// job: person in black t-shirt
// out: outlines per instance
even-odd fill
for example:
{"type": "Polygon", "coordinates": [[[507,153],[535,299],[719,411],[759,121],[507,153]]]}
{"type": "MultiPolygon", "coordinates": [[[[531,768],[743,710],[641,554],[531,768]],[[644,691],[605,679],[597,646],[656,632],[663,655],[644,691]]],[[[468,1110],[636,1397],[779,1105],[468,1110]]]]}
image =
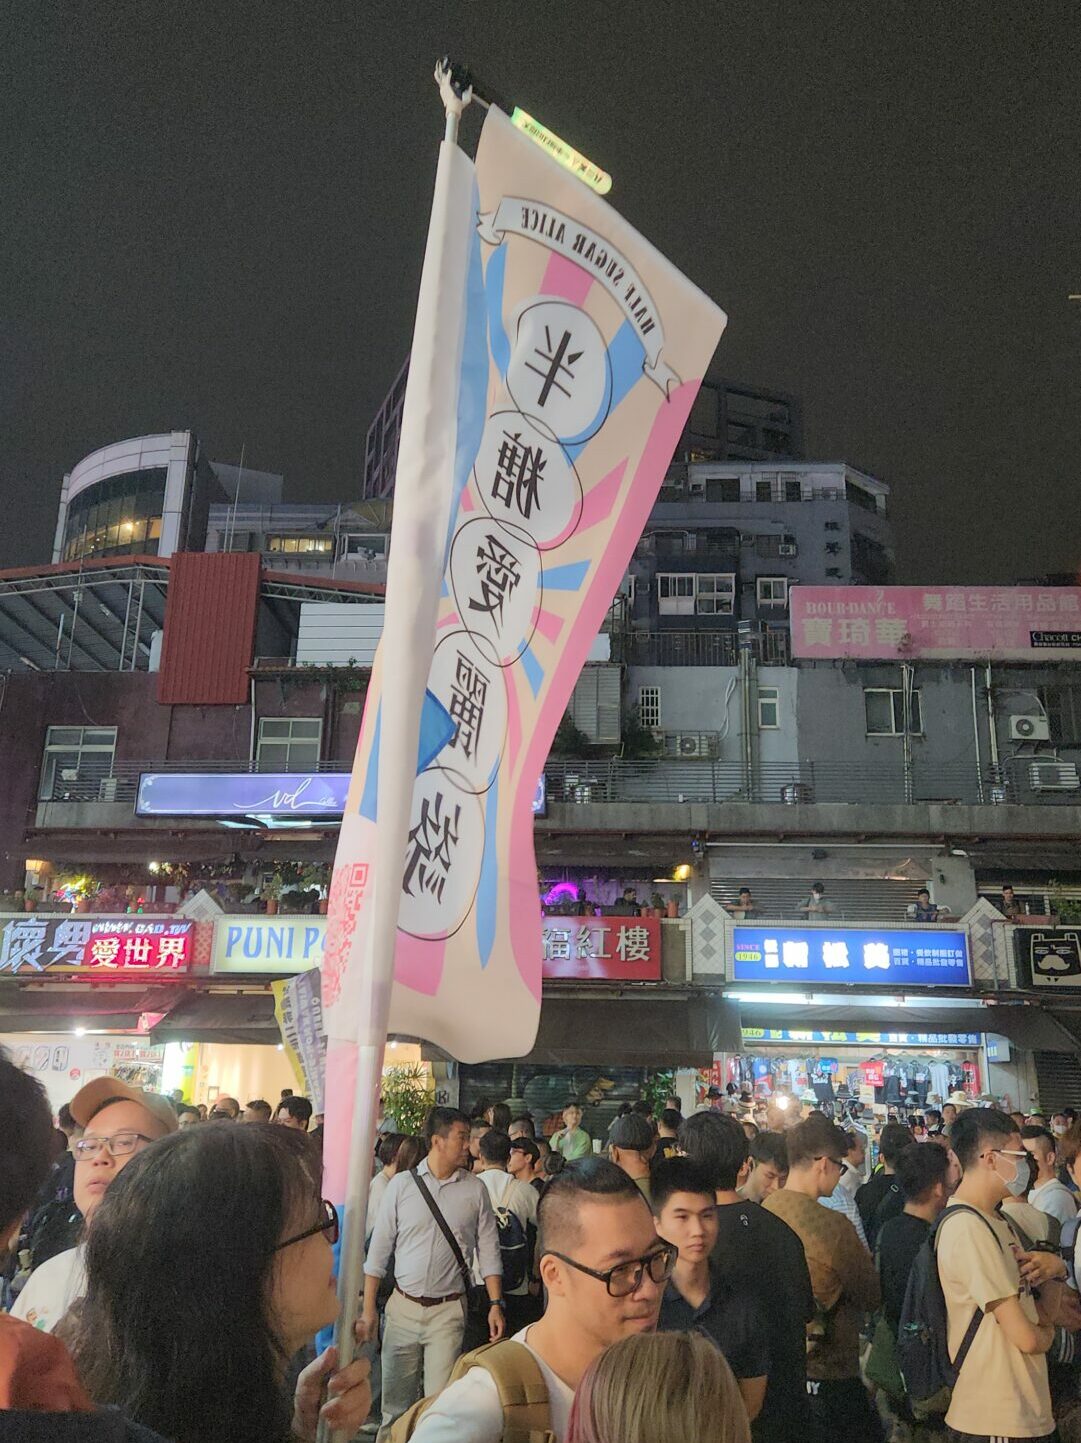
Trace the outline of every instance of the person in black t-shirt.
{"type": "Polygon", "coordinates": [[[904,1200],[902,1213],[883,1222],[877,1244],[877,1262],[881,1284],[884,1317],[896,1337],[909,1278],[914,1261],[934,1222],[945,1207],[951,1192],[951,1154],[945,1149],[932,1144],[905,1149],[898,1161],[895,1176],[904,1200]]]}
{"type": "Polygon", "coordinates": [[[750,1294],[728,1287],[710,1255],[717,1238],[717,1208],[709,1175],[701,1166],[683,1157],[659,1163],[652,1177],[652,1205],[659,1235],[679,1248],[679,1257],[661,1303],[658,1331],[703,1331],[716,1343],[731,1368],[751,1422],[759,1415],[765,1394],[769,1354],[766,1317],[750,1294]]]}
{"type": "Polygon", "coordinates": [[[882,1166],[856,1191],[855,1200],[867,1237],[869,1246],[874,1247],[872,1235],[876,1211],[893,1184],[893,1177],[898,1159],[905,1148],[916,1145],[909,1129],[902,1124],[890,1123],[883,1128],[879,1140],[879,1154],[882,1166]]]}
{"type": "Polygon", "coordinates": [[[741,1198],[736,1189],[747,1177],[749,1145],[741,1126],[734,1118],[713,1112],[695,1114],[682,1123],[679,1136],[682,1151],[705,1168],[717,1202],[718,1237],[712,1255],[717,1277],[730,1291],[749,1297],[768,1322],[769,1358],[766,1391],[761,1413],[752,1424],[753,1443],[791,1443],[807,1436],[809,1428],[806,1386],[806,1326],[814,1317],[815,1305],[803,1246],[796,1232],[757,1204],[741,1198]]]}

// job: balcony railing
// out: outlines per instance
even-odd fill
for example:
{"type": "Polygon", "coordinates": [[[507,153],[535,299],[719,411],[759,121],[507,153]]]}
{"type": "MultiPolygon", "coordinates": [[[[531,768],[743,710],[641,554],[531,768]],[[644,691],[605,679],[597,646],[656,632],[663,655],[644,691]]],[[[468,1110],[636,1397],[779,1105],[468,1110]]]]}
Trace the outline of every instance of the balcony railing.
{"type": "MultiPolygon", "coordinates": [[[[916,758],[906,773],[901,757],[870,763],[832,761],[760,762],[748,772],[742,761],[707,754],[733,744],[720,741],[717,733],[684,733],[676,740],[692,742],[706,755],[655,757],[638,759],[550,757],[544,767],[550,803],[701,803],[808,804],[1081,805],[1081,789],[1071,786],[1070,764],[1014,759],[1003,769],[978,775],[974,764],[937,765],[916,758]],[[1032,765],[1066,769],[1037,775],[1036,781],[1052,785],[1033,786],[1032,765]]],[[[39,795],[39,802],[134,803],[141,772],[198,773],[349,772],[351,760],[323,761],[313,766],[284,768],[276,764],[234,760],[157,760],[87,763],[69,775],[58,772],[50,791],[39,795]]]]}
{"type": "MultiPolygon", "coordinates": [[[[611,660],[625,665],[658,666],[732,667],[738,665],[740,640],[735,630],[673,630],[669,631],[636,631],[612,636],[611,660]]],[[[787,628],[755,632],[750,639],[752,653],[763,665],[787,665],[789,661],[789,637],[787,628]]]]}

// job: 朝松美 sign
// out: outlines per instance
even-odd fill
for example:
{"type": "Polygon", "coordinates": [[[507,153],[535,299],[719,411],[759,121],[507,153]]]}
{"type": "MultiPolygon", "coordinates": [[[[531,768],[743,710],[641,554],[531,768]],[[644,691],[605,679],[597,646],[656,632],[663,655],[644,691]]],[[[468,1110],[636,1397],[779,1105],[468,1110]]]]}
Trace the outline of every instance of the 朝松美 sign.
{"type": "Polygon", "coordinates": [[[1081,987],[1081,931],[1075,928],[1043,928],[1036,930],[1017,928],[1014,934],[1016,953],[1019,966],[1018,984],[1025,985],[1030,980],[1033,988],[1075,989],[1081,987]]]}
{"type": "Polygon", "coordinates": [[[801,658],[926,660],[1050,660],[1066,656],[1081,657],[1081,588],[1075,587],[844,586],[824,587],[794,586],[790,591],[790,619],[793,655],[801,658]]]}
{"type": "MultiPolygon", "coordinates": [[[[613,917],[552,917],[543,918],[541,939],[543,974],[545,978],[655,981],[661,978],[660,922],[655,918],[613,917]]],[[[326,933],[326,917],[319,916],[278,917],[231,916],[216,920],[211,969],[214,974],[237,973],[291,975],[321,965],[326,933]]]]}
{"type": "Polygon", "coordinates": [[[732,932],[733,980],[797,983],[843,983],[865,986],[968,986],[970,982],[967,939],[963,931],[812,927],[803,928],[738,926],[732,932]]]}
{"type": "Polygon", "coordinates": [[[42,973],[105,976],[152,974],[166,977],[187,974],[192,957],[193,923],[185,920],[155,919],[141,916],[57,917],[34,913],[0,920],[0,974],[29,975],[42,973]]]}

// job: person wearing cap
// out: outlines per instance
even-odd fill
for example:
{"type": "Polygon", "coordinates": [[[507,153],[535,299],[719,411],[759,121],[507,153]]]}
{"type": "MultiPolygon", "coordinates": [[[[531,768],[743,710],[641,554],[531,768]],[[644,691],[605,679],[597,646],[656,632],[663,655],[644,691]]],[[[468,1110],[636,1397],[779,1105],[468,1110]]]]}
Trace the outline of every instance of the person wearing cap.
{"type": "MultiPolygon", "coordinates": [[[[102,1076],[86,1084],[74,1097],[69,1106],[75,1122],[84,1129],[83,1136],[75,1142],[74,1199],[88,1227],[108,1187],[133,1156],[158,1139],[178,1130],[174,1107],[164,1097],[139,1090],[111,1076],[102,1076]]],[[[31,1274],[11,1312],[45,1332],[52,1332],[74,1302],[83,1296],[86,1280],[83,1244],[56,1255],[31,1274]]]]}
{"type": "Polygon", "coordinates": [[[646,1117],[639,1113],[633,1112],[615,1120],[609,1131],[609,1150],[611,1161],[623,1170],[637,1185],[648,1203],[652,1206],[650,1183],[650,1161],[656,1148],[653,1130],[646,1117]]]}

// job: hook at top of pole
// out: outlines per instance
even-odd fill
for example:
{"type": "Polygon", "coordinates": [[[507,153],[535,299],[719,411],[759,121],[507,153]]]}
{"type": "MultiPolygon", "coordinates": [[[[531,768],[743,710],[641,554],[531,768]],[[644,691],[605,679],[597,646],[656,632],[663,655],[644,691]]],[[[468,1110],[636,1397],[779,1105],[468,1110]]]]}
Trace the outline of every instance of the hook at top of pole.
{"type": "Polygon", "coordinates": [[[434,75],[444,106],[446,118],[445,140],[456,144],[461,114],[473,99],[473,90],[471,84],[463,82],[460,70],[452,65],[448,57],[443,57],[436,64],[434,75]]]}

